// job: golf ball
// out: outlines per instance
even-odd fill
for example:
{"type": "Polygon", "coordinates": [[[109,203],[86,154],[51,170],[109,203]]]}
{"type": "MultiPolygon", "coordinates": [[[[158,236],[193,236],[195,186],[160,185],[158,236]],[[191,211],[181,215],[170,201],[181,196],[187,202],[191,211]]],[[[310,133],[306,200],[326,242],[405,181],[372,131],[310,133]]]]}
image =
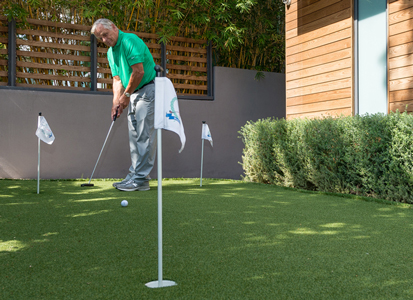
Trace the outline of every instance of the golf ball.
{"type": "Polygon", "coordinates": [[[126,200],[122,200],[121,202],[121,206],[125,207],[128,206],[128,201],[126,200]]]}

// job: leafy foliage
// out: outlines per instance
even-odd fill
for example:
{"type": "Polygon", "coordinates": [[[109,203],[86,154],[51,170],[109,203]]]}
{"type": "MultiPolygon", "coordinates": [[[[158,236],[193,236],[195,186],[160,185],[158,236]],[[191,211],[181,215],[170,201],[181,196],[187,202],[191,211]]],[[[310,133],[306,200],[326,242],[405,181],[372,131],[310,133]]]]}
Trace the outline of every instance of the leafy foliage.
{"type": "Polygon", "coordinates": [[[78,24],[90,25],[98,18],[108,18],[118,25],[119,29],[160,34],[162,40],[167,40],[171,36],[179,36],[211,40],[215,49],[214,63],[219,66],[234,67],[261,71],[284,72],[284,4],[278,0],[137,0],[133,1],[127,0],[75,0],[71,1],[61,0],[0,0],[0,14],[6,15],[9,19],[16,18],[23,20],[27,18],[40,19],[78,24]]]}
{"type": "Polygon", "coordinates": [[[315,119],[295,119],[290,121],[266,119],[255,122],[248,122],[240,131],[245,145],[242,164],[248,181],[268,183],[311,190],[330,192],[348,193],[373,197],[402,202],[413,203],[413,139],[412,135],[413,125],[413,116],[403,113],[396,112],[388,115],[376,114],[363,116],[315,119]]]}

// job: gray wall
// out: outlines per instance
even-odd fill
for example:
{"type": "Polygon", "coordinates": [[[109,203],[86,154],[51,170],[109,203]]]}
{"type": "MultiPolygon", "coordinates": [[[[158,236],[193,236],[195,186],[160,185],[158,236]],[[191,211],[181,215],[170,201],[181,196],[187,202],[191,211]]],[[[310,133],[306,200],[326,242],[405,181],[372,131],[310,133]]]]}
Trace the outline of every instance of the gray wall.
{"type": "MultiPolygon", "coordinates": [[[[91,94],[0,89],[0,178],[19,178],[32,179],[37,178],[37,139],[35,135],[38,113],[42,112],[56,137],[55,141],[51,146],[41,142],[41,162],[40,173],[42,179],[55,179],[88,178],[91,174],[111,123],[110,112],[112,97],[108,95],[95,95],[91,94]]],[[[243,144],[238,132],[247,121],[270,117],[285,117],[285,74],[265,73],[265,78],[259,81],[254,80],[256,71],[214,67],[214,101],[179,100],[179,104],[187,140],[184,151],[179,155],[180,143],[179,137],[174,133],[163,130],[163,178],[183,177],[188,178],[200,178],[201,150],[201,121],[206,121],[210,129],[214,146],[205,141],[203,178],[218,178],[239,179],[243,172],[241,162],[243,144]]],[[[130,160],[126,118],[123,114],[114,124],[110,135],[95,172],[94,178],[121,178],[125,176],[130,165],[130,160]]],[[[151,178],[156,178],[156,165],[151,174],[151,178]]]]}

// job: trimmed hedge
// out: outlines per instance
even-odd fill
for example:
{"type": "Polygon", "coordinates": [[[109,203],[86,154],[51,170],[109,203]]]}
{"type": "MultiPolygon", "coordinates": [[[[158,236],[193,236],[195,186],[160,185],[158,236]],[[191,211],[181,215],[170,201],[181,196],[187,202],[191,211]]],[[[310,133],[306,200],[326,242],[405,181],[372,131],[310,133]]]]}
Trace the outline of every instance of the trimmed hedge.
{"type": "Polygon", "coordinates": [[[243,151],[242,164],[245,174],[245,180],[291,187],[328,192],[348,193],[379,198],[406,203],[413,203],[413,149],[413,116],[406,113],[395,112],[388,115],[378,114],[361,116],[313,119],[303,119],[283,120],[265,119],[254,122],[249,122],[241,128],[240,134],[245,146],[243,151]]]}

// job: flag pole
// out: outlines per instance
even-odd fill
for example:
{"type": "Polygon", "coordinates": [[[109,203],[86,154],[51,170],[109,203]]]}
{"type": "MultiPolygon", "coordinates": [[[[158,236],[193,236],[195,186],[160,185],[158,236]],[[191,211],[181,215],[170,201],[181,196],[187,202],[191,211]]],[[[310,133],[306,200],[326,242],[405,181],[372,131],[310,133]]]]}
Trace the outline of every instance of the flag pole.
{"type": "MultiPolygon", "coordinates": [[[[202,138],[201,137],[202,141],[201,156],[201,167],[200,182],[200,187],[202,187],[202,183],[203,167],[203,163],[204,147],[204,139],[202,138]]],[[[207,121],[202,121],[203,124],[207,123],[205,122],[207,121]]]]}
{"type": "Polygon", "coordinates": [[[158,156],[158,163],[157,167],[158,175],[158,287],[163,287],[163,247],[162,224],[162,129],[157,129],[158,156]]]}
{"type": "MultiPolygon", "coordinates": [[[[178,285],[173,281],[163,280],[163,252],[162,221],[162,130],[160,127],[157,131],[157,166],[158,188],[158,280],[146,283],[145,285],[150,288],[159,288],[173,286],[178,285]]],[[[155,66],[156,73],[156,77],[160,77],[161,72],[162,68],[159,65],[155,66]]]]}
{"type": "MultiPolygon", "coordinates": [[[[40,174],[40,147],[41,141],[40,143],[40,139],[38,136],[38,158],[37,175],[37,194],[39,194],[39,190],[40,174]]],[[[41,112],[39,112],[38,120],[38,124],[37,128],[41,127],[40,126],[40,122],[41,112]]]]}

